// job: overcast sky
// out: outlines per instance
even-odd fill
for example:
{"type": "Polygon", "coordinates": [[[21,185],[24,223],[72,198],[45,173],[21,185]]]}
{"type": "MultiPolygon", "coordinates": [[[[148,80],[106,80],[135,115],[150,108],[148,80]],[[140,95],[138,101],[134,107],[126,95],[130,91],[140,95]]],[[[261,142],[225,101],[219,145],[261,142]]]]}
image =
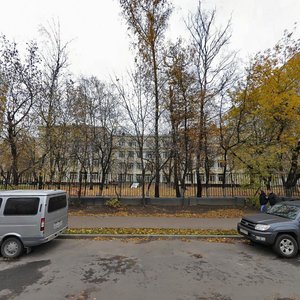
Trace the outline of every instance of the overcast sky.
{"type": "MultiPolygon", "coordinates": [[[[65,41],[72,40],[70,52],[71,71],[76,75],[95,75],[102,79],[108,78],[110,74],[118,74],[125,73],[132,63],[132,57],[129,47],[129,40],[125,23],[121,15],[118,0],[0,0],[1,7],[0,32],[4,34],[10,39],[14,39],[18,43],[24,43],[29,40],[37,38],[39,25],[45,25],[53,19],[59,19],[63,38],[65,41]]],[[[231,48],[239,51],[241,58],[245,60],[259,51],[273,46],[282,36],[285,29],[291,30],[300,18],[300,0],[202,0],[203,8],[210,8],[215,7],[217,10],[218,22],[225,24],[228,19],[232,17],[232,33],[231,48]]],[[[199,0],[173,0],[174,10],[170,23],[169,38],[174,39],[180,35],[187,38],[184,22],[189,12],[194,10],[199,0]]],[[[295,33],[296,37],[300,38],[300,23],[295,33]]]]}

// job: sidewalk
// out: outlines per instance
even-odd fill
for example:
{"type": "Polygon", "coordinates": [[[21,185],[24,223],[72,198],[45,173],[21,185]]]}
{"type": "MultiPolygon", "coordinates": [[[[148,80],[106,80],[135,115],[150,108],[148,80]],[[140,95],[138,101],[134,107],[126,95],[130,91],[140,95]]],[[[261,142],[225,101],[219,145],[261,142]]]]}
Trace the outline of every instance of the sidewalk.
{"type": "Polygon", "coordinates": [[[236,229],[238,223],[241,218],[195,218],[173,217],[144,217],[126,216],[122,217],[118,216],[69,216],[68,225],[69,223],[69,228],[158,228],[191,229],[221,229],[225,230],[236,229]]]}

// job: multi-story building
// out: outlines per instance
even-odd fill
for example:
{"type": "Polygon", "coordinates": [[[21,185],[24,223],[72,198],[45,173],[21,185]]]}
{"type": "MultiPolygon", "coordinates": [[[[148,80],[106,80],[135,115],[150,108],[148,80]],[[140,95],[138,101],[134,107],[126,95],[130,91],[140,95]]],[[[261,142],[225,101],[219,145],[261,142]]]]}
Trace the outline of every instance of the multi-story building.
{"type": "MultiPolygon", "coordinates": [[[[116,135],[114,138],[115,149],[113,155],[111,171],[109,175],[108,174],[109,181],[113,181],[131,183],[142,181],[142,176],[143,164],[145,171],[145,182],[149,182],[154,179],[154,161],[155,157],[154,146],[154,136],[146,136],[144,142],[142,152],[141,150],[141,146],[138,142],[138,139],[134,136],[122,134],[124,135],[116,135]]],[[[161,164],[164,165],[160,173],[160,182],[165,183],[173,182],[174,177],[173,170],[173,164],[172,151],[170,141],[170,136],[164,135],[160,137],[160,151],[159,149],[161,164]]],[[[224,166],[222,161],[216,156],[213,161],[210,162],[210,169],[208,181],[211,184],[221,184],[223,180],[223,170],[224,166]]],[[[195,164],[195,159],[193,159],[191,167],[186,177],[186,184],[196,183],[195,164]]],[[[207,182],[205,175],[204,162],[203,162],[200,170],[202,182],[207,182]]]]}

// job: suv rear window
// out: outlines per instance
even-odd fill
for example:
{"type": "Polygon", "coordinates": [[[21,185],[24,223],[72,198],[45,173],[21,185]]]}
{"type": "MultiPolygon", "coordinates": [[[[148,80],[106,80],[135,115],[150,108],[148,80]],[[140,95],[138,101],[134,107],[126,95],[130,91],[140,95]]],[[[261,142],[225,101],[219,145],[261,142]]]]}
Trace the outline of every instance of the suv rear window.
{"type": "Polygon", "coordinates": [[[66,195],[61,195],[63,196],[59,196],[51,197],[49,200],[48,209],[48,213],[64,208],[67,206],[67,202],[66,195]]]}
{"type": "Polygon", "coordinates": [[[39,198],[11,198],[7,199],[4,211],[4,215],[33,215],[37,214],[39,203],[39,198]]]}

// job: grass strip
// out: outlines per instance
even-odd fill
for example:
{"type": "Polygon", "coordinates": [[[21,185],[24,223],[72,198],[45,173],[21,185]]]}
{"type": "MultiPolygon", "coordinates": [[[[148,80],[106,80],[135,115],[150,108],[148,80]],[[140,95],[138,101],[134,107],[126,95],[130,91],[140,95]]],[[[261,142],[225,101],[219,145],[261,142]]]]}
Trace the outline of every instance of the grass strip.
{"type": "Polygon", "coordinates": [[[237,230],[231,230],[209,229],[185,229],[163,228],[72,228],[65,231],[66,234],[108,234],[112,235],[114,234],[118,235],[122,234],[131,235],[190,235],[238,235],[237,230]]]}

